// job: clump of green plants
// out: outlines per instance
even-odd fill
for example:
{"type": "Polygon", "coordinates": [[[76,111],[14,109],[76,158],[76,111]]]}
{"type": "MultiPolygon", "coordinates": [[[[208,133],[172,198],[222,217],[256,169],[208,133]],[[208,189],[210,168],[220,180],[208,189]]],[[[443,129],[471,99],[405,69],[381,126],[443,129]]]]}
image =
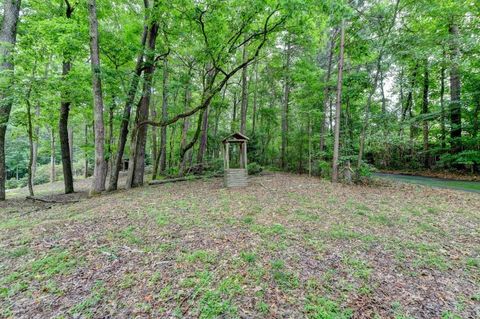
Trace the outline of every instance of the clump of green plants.
{"type": "Polygon", "coordinates": [[[313,319],[348,319],[352,317],[353,311],[350,309],[343,309],[335,302],[331,300],[324,297],[314,296],[310,296],[307,298],[307,302],[305,306],[305,310],[308,318],[313,319]]]}
{"type": "Polygon", "coordinates": [[[247,165],[248,175],[256,175],[260,174],[263,170],[263,167],[257,163],[256,162],[252,162],[247,165]]]}

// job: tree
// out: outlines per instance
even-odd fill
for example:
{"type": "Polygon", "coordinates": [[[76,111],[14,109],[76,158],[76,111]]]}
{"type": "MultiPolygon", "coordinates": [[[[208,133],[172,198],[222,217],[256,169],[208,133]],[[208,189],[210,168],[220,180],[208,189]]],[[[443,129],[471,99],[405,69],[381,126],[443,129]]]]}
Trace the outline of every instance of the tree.
{"type": "Polygon", "coordinates": [[[17,29],[21,0],[5,0],[3,8],[3,18],[0,31],[0,75],[2,79],[0,89],[0,200],[5,200],[6,163],[5,156],[5,145],[6,131],[13,102],[12,90],[14,65],[13,60],[13,49],[16,43],[17,29]]]}
{"type": "Polygon", "coordinates": [[[333,161],[332,178],[332,182],[338,182],[339,176],[339,152],[340,140],[341,106],[343,78],[344,56],[345,30],[345,22],[343,19],[341,23],[340,38],[340,49],[338,67],[337,92],[336,104],[335,121],[335,133],[334,142],[333,161]]]}
{"type": "Polygon", "coordinates": [[[94,176],[92,190],[93,193],[98,193],[105,190],[105,185],[107,169],[104,154],[105,135],[103,117],[103,98],[101,76],[100,59],[98,37],[98,26],[96,0],[89,0],[88,5],[90,28],[90,46],[91,56],[92,82],[94,101],[94,112],[95,118],[94,122],[95,130],[95,157],[94,176]]]}
{"type": "MultiPolygon", "coordinates": [[[[61,150],[62,164],[64,178],[65,194],[74,193],[73,177],[71,157],[71,149],[69,141],[68,124],[71,102],[68,92],[63,89],[61,95],[62,93],[60,108],[59,130],[61,150]]],[[[65,52],[63,57],[62,68],[62,78],[64,83],[72,68],[72,61],[69,53],[65,52]]],[[[70,4],[69,0],[65,0],[66,9],[65,10],[66,19],[72,19],[72,15],[75,8],[70,4]]]]}

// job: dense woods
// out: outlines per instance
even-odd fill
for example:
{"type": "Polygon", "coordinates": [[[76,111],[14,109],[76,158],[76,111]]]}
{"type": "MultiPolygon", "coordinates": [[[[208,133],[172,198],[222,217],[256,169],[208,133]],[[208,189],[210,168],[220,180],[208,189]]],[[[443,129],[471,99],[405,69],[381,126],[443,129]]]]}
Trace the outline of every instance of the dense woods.
{"type": "Polygon", "coordinates": [[[5,200],[5,188],[29,185],[32,196],[35,184],[63,179],[66,193],[74,192],[73,179],[94,175],[92,193],[118,189],[118,176],[128,163],[126,188],[141,186],[147,179],[222,170],[221,139],[237,130],[250,138],[248,156],[251,167],[260,166],[339,179],[351,168],[356,179],[369,174],[373,167],[384,169],[436,169],[478,172],[480,161],[479,115],[480,111],[479,2],[472,0],[395,0],[341,1],[271,0],[139,1],[5,0],[2,7],[0,85],[0,198],[5,200]]]}

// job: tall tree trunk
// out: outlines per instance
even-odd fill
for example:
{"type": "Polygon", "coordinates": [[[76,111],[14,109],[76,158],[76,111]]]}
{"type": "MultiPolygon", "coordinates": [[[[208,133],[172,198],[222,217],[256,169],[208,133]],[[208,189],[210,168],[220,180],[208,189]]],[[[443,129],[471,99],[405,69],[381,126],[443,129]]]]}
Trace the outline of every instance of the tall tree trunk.
{"type": "Polygon", "coordinates": [[[171,128],[170,138],[169,145],[169,150],[168,155],[169,153],[168,166],[170,167],[174,167],[174,162],[175,144],[175,136],[177,125],[177,123],[175,123],[171,128]]]}
{"type": "Polygon", "coordinates": [[[257,115],[258,91],[258,59],[256,59],[254,65],[254,69],[255,83],[253,101],[253,105],[252,124],[252,136],[256,135],[255,134],[256,124],[257,115]]]}
{"type": "Polygon", "coordinates": [[[330,81],[332,69],[332,65],[334,49],[334,46],[336,30],[333,30],[330,39],[328,47],[328,54],[327,71],[325,75],[324,82],[324,88],[323,107],[321,120],[320,135],[320,152],[323,153],[325,146],[326,124],[327,115],[327,111],[330,98],[330,81]]]}
{"type": "Polygon", "coordinates": [[[99,193],[105,190],[105,185],[107,170],[104,147],[105,143],[105,132],[103,118],[103,113],[104,109],[103,102],[100,59],[99,53],[98,32],[98,24],[97,15],[96,0],[88,0],[88,7],[90,27],[90,47],[91,59],[92,81],[94,104],[94,116],[95,138],[95,154],[94,175],[91,193],[99,193]]]}
{"type": "Polygon", "coordinates": [[[28,177],[28,187],[30,196],[34,196],[33,183],[33,166],[34,148],[33,131],[32,118],[31,109],[30,96],[32,88],[30,85],[28,95],[26,100],[27,110],[28,133],[29,147],[29,154],[28,177]]]}
{"type": "MultiPolygon", "coordinates": [[[[148,16],[146,12],[145,17],[145,24],[143,30],[141,41],[141,47],[137,57],[134,73],[132,77],[123,112],[122,120],[118,139],[117,154],[115,157],[115,162],[112,175],[110,177],[108,189],[110,191],[115,191],[118,187],[118,178],[123,166],[123,157],[128,135],[128,128],[130,121],[131,111],[135,98],[141,74],[142,75],[144,54],[148,31],[147,20],[148,22],[148,16]]],[[[148,12],[148,1],[144,0],[145,7],[145,11],[148,12]]]]}
{"type": "MultiPolygon", "coordinates": [[[[168,56],[164,60],[163,66],[164,70],[162,88],[162,121],[166,121],[168,117],[168,77],[169,73],[168,66],[168,56]]],[[[159,129],[161,130],[160,143],[160,151],[159,149],[160,154],[159,158],[160,164],[159,163],[161,173],[165,173],[166,168],[167,150],[167,126],[163,126],[159,129]]]]}
{"type": "Polygon", "coordinates": [[[56,166],[55,168],[56,163],[56,159],[55,140],[55,132],[53,127],[51,128],[50,147],[50,183],[51,183],[55,182],[56,178],[56,166]]]}
{"type": "Polygon", "coordinates": [[[384,75],[383,71],[380,71],[380,84],[382,100],[382,107],[381,112],[382,110],[382,115],[385,116],[386,114],[386,99],[384,85],[384,75]]]}
{"type": "Polygon", "coordinates": [[[197,155],[197,162],[199,165],[201,170],[203,169],[204,161],[204,156],[206,151],[208,134],[208,123],[209,111],[209,107],[207,107],[204,112],[202,120],[201,134],[200,141],[199,149],[197,155]]]}
{"type": "Polygon", "coordinates": [[[9,120],[11,110],[13,101],[11,92],[13,81],[13,73],[14,69],[13,58],[13,50],[16,42],[17,26],[21,0],[5,0],[3,7],[3,18],[0,33],[0,74],[2,82],[2,86],[0,89],[0,201],[5,200],[6,167],[5,150],[5,141],[7,125],[9,120]]]}
{"type": "Polygon", "coordinates": [[[291,52],[291,46],[290,39],[287,40],[286,53],[285,78],[284,90],[284,94],[282,107],[281,114],[281,130],[282,128],[281,137],[281,168],[284,169],[286,168],[287,161],[286,157],[288,140],[288,117],[290,97],[290,76],[291,52]]]}
{"type": "MultiPolygon", "coordinates": [[[[190,124],[190,118],[186,117],[183,121],[181,140],[180,147],[180,161],[179,174],[180,176],[184,175],[185,168],[186,164],[186,158],[184,153],[182,153],[186,147],[187,141],[187,137],[190,124]]],[[[190,81],[191,69],[189,69],[188,77],[184,97],[184,110],[186,111],[190,109],[191,96],[190,85],[190,81]]]]}
{"type": "MultiPolygon", "coordinates": [[[[33,143],[32,166],[31,164],[32,172],[32,180],[35,180],[37,166],[38,158],[38,150],[39,142],[38,144],[40,129],[40,125],[36,124],[34,128],[33,135],[33,143]]],[[[40,116],[40,107],[39,103],[35,103],[35,117],[38,119],[40,116]]]]}
{"type": "Polygon", "coordinates": [[[430,166],[429,143],[429,130],[428,121],[426,117],[429,112],[429,71],[428,60],[426,58],[424,68],[424,73],[423,96],[422,108],[423,122],[423,143],[424,163],[424,167],[428,169],[430,166]]]}
{"type": "Polygon", "coordinates": [[[233,107],[232,118],[231,127],[230,131],[233,132],[237,129],[236,123],[237,111],[237,103],[238,103],[237,99],[237,95],[236,91],[234,91],[233,102],[233,107]]]}
{"type": "MultiPolygon", "coordinates": [[[[247,66],[249,65],[245,65],[242,69],[242,89],[241,112],[241,116],[240,131],[242,134],[246,134],[247,119],[248,97],[248,82],[247,75],[248,71],[247,66]]],[[[247,54],[246,45],[247,44],[243,45],[243,57],[242,55],[243,62],[245,62],[247,58],[247,54]]]]}
{"type": "MultiPolygon", "coordinates": [[[[159,147],[158,142],[158,135],[157,137],[158,128],[156,127],[152,127],[151,130],[151,155],[153,168],[152,175],[152,180],[155,180],[157,176],[159,163],[159,156],[160,156],[158,148],[159,147]]],[[[155,95],[152,95],[151,105],[150,110],[150,114],[151,120],[157,120],[157,105],[155,97],[155,95]]],[[[152,79],[153,83],[153,87],[156,79],[152,79]]]]}
{"type": "MultiPolygon", "coordinates": [[[[69,141],[68,126],[68,121],[71,102],[69,100],[68,94],[64,89],[61,93],[60,118],[59,119],[59,131],[61,150],[62,162],[62,166],[64,178],[65,194],[74,193],[72,166],[69,141]]],[[[64,53],[64,59],[62,63],[62,81],[65,81],[72,67],[71,59],[64,53]]],[[[68,0],[64,0],[67,6],[66,11],[66,18],[71,20],[74,9],[70,4],[68,0]]]]}
{"type": "Polygon", "coordinates": [[[114,169],[115,157],[113,153],[114,135],[113,131],[114,127],[114,110],[115,110],[117,106],[116,105],[115,96],[112,96],[112,103],[110,107],[109,106],[108,127],[107,148],[105,156],[106,160],[106,167],[107,175],[111,177],[114,171],[114,169]]]}
{"type": "MultiPolygon", "coordinates": [[[[476,106],[473,115],[472,136],[475,138],[477,137],[479,129],[479,122],[480,104],[480,96],[477,96],[476,99],[476,103],[475,101],[476,106]]],[[[479,148],[480,146],[477,142],[478,147],[476,148],[479,148]]]]}
{"type": "Polygon", "coordinates": [[[450,106],[450,113],[451,129],[450,133],[451,141],[451,151],[454,153],[461,151],[462,147],[462,143],[461,138],[462,134],[461,115],[461,87],[459,67],[460,51],[458,42],[459,34],[459,26],[453,22],[450,26],[449,30],[451,38],[451,42],[450,46],[451,54],[450,81],[450,93],[451,97],[450,106]]]}
{"type": "MultiPolygon", "coordinates": [[[[148,32],[147,43],[148,49],[145,54],[146,60],[145,59],[144,78],[143,89],[141,103],[137,109],[135,124],[148,120],[153,75],[155,68],[155,49],[159,26],[157,20],[152,20],[148,32]]],[[[145,150],[147,135],[147,125],[142,125],[133,132],[130,157],[130,162],[126,187],[128,188],[142,186],[143,184],[145,164],[145,150]]],[[[154,1],[153,7],[154,9],[158,7],[158,1],[154,1]]]]}
{"type": "Polygon", "coordinates": [[[446,71],[445,66],[445,56],[446,54],[444,50],[442,65],[441,68],[440,98],[441,116],[441,144],[443,149],[447,148],[446,147],[446,126],[445,122],[446,118],[445,111],[445,102],[444,98],[445,92],[445,80],[446,76],[445,75],[446,71]]]}
{"type": "Polygon", "coordinates": [[[84,132],[84,136],[85,140],[84,139],[85,144],[84,159],[84,178],[88,178],[88,154],[87,150],[88,142],[88,126],[89,125],[85,124],[84,132]]]}
{"type": "Polygon", "coordinates": [[[341,111],[342,86],[343,82],[344,51],[345,29],[345,21],[342,19],[341,26],[340,51],[338,66],[337,94],[336,104],[335,123],[334,149],[333,158],[332,182],[337,183],[339,176],[338,172],[339,166],[339,151],[340,133],[341,111]]]}

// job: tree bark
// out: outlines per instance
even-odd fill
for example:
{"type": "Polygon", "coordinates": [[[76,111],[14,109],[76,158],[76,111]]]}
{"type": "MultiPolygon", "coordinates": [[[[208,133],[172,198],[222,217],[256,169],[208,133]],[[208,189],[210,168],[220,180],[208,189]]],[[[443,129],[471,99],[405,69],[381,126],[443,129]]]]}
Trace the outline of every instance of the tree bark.
{"type": "Polygon", "coordinates": [[[337,93],[336,105],[335,120],[335,129],[334,146],[333,159],[332,182],[338,182],[339,156],[339,151],[341,110],[341,106],[343,74],[344,58],[344,51],[345,29],[345,21],[342,19],[341,26],[340,51],[339,57],[338,68],[337,93]]]}
{"type": "Polygon", "coordinates": [[[208,127],[209,107],[207,107],[204,112],[203,115],[202,119],[201,134],[200,143],[197,155],[197,164],[199,164],[201,170],[204,164],[204,156],[206,151],[207,145],[208,131],[208,127]]]}
{"type": "MultiPolygon", "coordinates": [[[[72,168],[70,153],[71,150],[69,145],[68,122],[70,107],[71,103],[67,92],[66,93],[64,88],[61,93],[60,117],[59,120],[59,132],[61,148],[62,164],[64,178],[65,194],[73,193],[74,191],[72,168]]],[[[64,54],[64,59],[62,63],[62,80],[65,84],[67,76],[70,72],[72,65],[70,58],[64,54]]],[[[64,0],[67,6],[66,11],[66,15],[67,19],[71,19],[74,9],[67,0],[64,0]]]]}
{"type": "Polygon", "coordinates": [[[288,140],[288,118],[290,94],[290,76],[291,50],[291,46],[290,39],[287,40],[286,53],[285,78],[284,90],[284,94],[281,115],[281,130],[282,128],[281,137],[281,168],[284,169],[286,168],[287,161],[286,157],[288,140]]]}
{"type": "Polygon", "coordinates": [[[51,164],[50,171],[50,183],[54,183],[56,179],[56,169],[55,164],[56,166],[56,161],[55,156],[56,158],[55,145],[55,134],[53,126],[51,129],[50,158],[50,166],[51,164]]]}
{"type": "Polygon", "coordinates": [[[424,167],[428,169],[430,167],[429,144],[429,128],[428,121],[426,117],[429,112],[429,72],[428,59],[425,60],[424,71],[423,96],[422,109],[422,114],[424,118],[423,121],[423,143],[424,163],[424,167]]]}
{"type": "Polygon", "coordinates": [[[20,0],[5,0],[3,7],[3,18],[0,31],[0,72],[2,79],[2,85],[0,89],[0,201],[5,200],[6,166],[5,146],[6,130],[9,119],[13,101],[11,91],[11,87],[13,83],[13,73],[14,69],[13,58],[13,50],[16,42],[17,26],[20,8],[20,0]]]}
{"type": "MultiPolygon", "coordinates": [[[[155,54],[156,40],[158,33],[159,26],[157,20],[152,20],[148,31],[147,44],[148,49],[145,55],[144,79],[141,103],[137,109],[135,123],[138,124],[148,120],[152,83],[153,75],[155,68],[155,54]]],[[[147,125],[141,125],[133,132],[130,156],[130,162],[126,187],[128,188],[142,186],[143,184],[145,164],[145,150],[147,135],[147,125]]],[[[154,0],[153,8],[158,7],[158,2],[154,0]]]]}
{"type": "Polygon", "coordinates": [[[446,147],[446,130],[445,117],[446,119],[445,112],[445,103],[444,99],[445,91],[445,71],[446,73],[445,66],[445,51],[444,54],[444,59],[442,62],[441,71],[440,96],[441,118],[441,144],[443,149],[447,148],[446,147]]]}
{"type": "Polygon", "coordinates": [[[114,135],[113,131],[114,129],[114,110],[116,109],[116,105],[115,96],[112,96],[112,103],[109,108],[108,119],[108,128],[107,147],[105,156],[106,164],[106,175],[111,177],[113,175],[115,162],[115,157],[113,153],[114,135]]]}
{"type": "Polygon", "coordinates": [[[88,144],[88,126],[89,125],[85,124],[84,133],[85,142],[84,161],[84,178],[88,178],[88,154],[87,150],[88,144]]]}
{"type": "MultiPolygon", "coordinates": [[[[477,137],[479,129],[479,122],[480,104],[480,96],[477,96],[476,99],[476,103],[475,101],[476,106],[474,111],[473,118],[472,136],[475,138],[477,137]]],[[[477,146],[480,148],[480,145],[477,146]]]]}
{"type": "MultiPolygon", "coordinates": [[[[248,69],[248,65],[245,65],[242,69],[242,91],[241,112],[241,116],[240,131],[242,134],[246,134],[247,119],[248,97],[248,81],[247,77],[248,69]]],[[[245,62],[247,58],[247,56],[246,43],[243,47],[242,59],[244,63],[245,62]]]]}
{"type": "MultiPolygon", "coordinates": [[[[167,120],[168,116],[168,77],[169,73],[168,68],[168,58],[166,57],[163,64],[164,71],[162,87],[162,121],[167,120]]],[[[160,146],[159,153],[160,151],[159,162],[160,160],[159,167],[161,173],[165,173],[166,168],[167,150],[167,127],[163,125],[160,129],[161,133],[160,140],[160,146]]]]}
{"type": "Polygon", "coordinates": [[[256,59],[254,65],[254,69],[255,83],[253,101],[253,105],[252,124],[252,136],[256,135],[255,134],[256,125],[257,113],[258,101],[257,103],[258,97],[258,59],[256,59]]]}
{"type": "Polygon", "coordinates": [[[107,169],[106,165],[104,145],[105,145],[105,132],[103,118],[103,114],[104,108],[103,103],[100,59],[98,37],[98,24],[97,15],[96,0],[88,0],[88,8],[90,27],[90,48],[91,58],[92,80],[93,95],[94,103],[94,119],[95,141],[95,154],[94,175],[91,193],[99,193],[105,190],[105,185],[107,169]]]}
{"type": "MultiPolygon", "coordinates": [[[[132,106],[134,102],[140,78],[142,71],[145,47],[147,38],[148,31],[147,20],[149,15],[145,14],[145,23],[141,40],[141,47],[137,57],[135,69],[128,92],[123,112],[122,120],[118,139],[117,154],[115,157],[115,162],[112,175],[110,177],[108,191],[115,191],[118,187],[118,178],[123,166],[123,157],[127,140],[132,106]]],[[[148,2],[145,0],[145,10],[148,11],[148,2]]]]}
{"type": "MultiPolygon", "coordinates": [[[[29,154],[28,177],[28,183],[29,195],[33,197],[34,196],[33,183],[33,162],[34,152],[33,129],[32,120],[31,107],[30,98],[32,87],[30,86],[26,101],[27,109],[28,134],[29,144],[29,154]]],[[[34,70],[33,75],[35,72],[34,70]]]]}
{"type": "Polygon", "coordinates": [[[450,93],[451,97],[450,106],[450,113],[451,129],[450,133],[451,143],[451,149],[452,153],[456,153],[462,150],[462,143],[461,138],[462,134],[461,113],[461,84],[459,67],[460,51],[458,42],[459,34],[459,26],[453,22],[450,26],[449,31],[451,38],[451,42],[450,46],[451,54],[450,81],[450,93]]]}
{"type": "MultiPolygon", "coordinates": [[[[184,118],[183,122],[181,139],[180,148],[180,161],[179,174],[181,177],[184,173],[186,164],[186,158],[184,152],[182,151],[186,149],[188,131],[190,126],[190,117],[184,118]]],[[[191,96],[190,85],[191,67],[189,70],[188,77],[185,90],[184,99],[184,108],[186,112],[190,108],[191,96]]]]}
{"type": "Polygon", "coordinates": [[[324,90],[323,95],[324,93],[322,116],[321,120],[320,135],[320,150],[321,154],[324,151],[325,145],[326,125],[327,111],[330,98],[330,81],[332,69],[332,65],[334,48],[334,38],[337,30],[333,30],[329,42],[328,53],[327,72],[324,79],[324,90]]]}

